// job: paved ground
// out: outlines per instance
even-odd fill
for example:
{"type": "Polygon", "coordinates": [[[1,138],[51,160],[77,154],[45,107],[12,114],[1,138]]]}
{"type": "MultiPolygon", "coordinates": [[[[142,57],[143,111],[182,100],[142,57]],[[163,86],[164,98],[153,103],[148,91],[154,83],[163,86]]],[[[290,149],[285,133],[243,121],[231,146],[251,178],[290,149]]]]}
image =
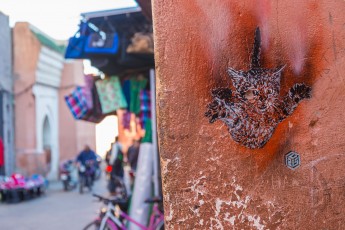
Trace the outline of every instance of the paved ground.
{"type": "MultiPolygon", "coordinates": [[[[77,189],[68,192],[62,191],[62,183],[51,183],[47,194],[42,197],[27,201],[15,204],[0,204],[0,229],[5,230],[81,230],[85,225],[93,220],[97,216],[97,212],[102,204],[98,202],[94,202],[94,199],[89,192],[83,194],[79,194],[77,189]]],[[[104,180],[96,181],[93,191],[95,193],[107,195],[106,184],[104,180]]]]}

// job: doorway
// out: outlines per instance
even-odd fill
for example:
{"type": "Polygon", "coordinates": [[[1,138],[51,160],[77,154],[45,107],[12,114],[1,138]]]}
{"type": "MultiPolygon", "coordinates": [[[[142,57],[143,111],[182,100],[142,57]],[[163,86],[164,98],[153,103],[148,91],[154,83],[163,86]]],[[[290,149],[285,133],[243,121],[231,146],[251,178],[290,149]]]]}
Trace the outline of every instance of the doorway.
{"type": "Polygon", "coordinates": [[[48,118],[47,115],[44,119],[43,126],[43,144],[44,156],[45,168],[44,172],[45,176],[47,176],[51,170],[51,158],[52,160],[51,151],[52,144],[51,137],[51,126],[48,118]]]}

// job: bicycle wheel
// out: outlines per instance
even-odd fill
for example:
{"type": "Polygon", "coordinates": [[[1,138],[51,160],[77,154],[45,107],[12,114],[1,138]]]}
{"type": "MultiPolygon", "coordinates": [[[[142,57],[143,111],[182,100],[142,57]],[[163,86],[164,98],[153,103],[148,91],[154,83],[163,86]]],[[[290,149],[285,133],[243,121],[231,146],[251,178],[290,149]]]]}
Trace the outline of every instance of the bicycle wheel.
{"type": "MultiPolygon", "coordinates": [[[[100,226],[100,221],[98,220],[96,220],[90,223],[85,227],[84,226],[83,230],[99,230],[100,226]]],[[[119,230],[122,228],[120,228],[114,223],[110,220],[108,219],[106,222],[106,224],[102,230],[119,230]]]]}
{"type": "Polygon", "coordinates": [[[84,230],[98,230],[99,228],[99,222],[98,220],[94,220],[94,221],[90,223],[86,226],[82,229],[84,230]]]}
{"type": "Polygon", "coordinates": [[[164,230],[164,221],[161,221],[161,223],[160,221],[155,229],[156,230],[164,230]]]}

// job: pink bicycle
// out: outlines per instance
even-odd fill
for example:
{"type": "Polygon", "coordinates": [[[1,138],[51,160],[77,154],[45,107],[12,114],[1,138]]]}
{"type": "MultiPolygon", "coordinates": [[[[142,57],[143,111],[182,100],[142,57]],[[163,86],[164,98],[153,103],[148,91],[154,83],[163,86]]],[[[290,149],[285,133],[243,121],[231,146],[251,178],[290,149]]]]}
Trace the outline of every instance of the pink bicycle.
{"type": "Polygon", "coordinates": [[[88,230],[92,229],[97,230],[127,230],[126,225],[124,221],[130,222],[137,226],[142,230],[164,230],[164,216],[163,212],[159,208],[158,204],[162,202],[162,199],[157,197],[152,198],[145,201],[147,203],[153,203],[153,211],[150,217],[149,227],[147,227],[139,223],[130,217],[124,212],[121,210],[120,206],[126,204],[127,200],[116,198],[106,198],[99,195],[94,194],[92,195],[100,199],[98,200],[103,202],[108,207],[102,209],[98,218],[86,226],[83,230],[88,230]]]}

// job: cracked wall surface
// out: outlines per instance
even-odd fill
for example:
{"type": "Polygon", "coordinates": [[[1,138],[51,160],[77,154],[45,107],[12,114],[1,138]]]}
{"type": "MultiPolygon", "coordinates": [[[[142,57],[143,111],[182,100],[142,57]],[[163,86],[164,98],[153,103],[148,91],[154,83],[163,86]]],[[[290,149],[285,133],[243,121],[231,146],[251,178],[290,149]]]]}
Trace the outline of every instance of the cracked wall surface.
{"type": "Polygon", "coordinates": [[[153,14],[157,79],[157,97],[159,146],[161,157],[165,218],[168,229],[345,229],[345,146],[344,142],[345,120],[345,13],[345,1],[339,0],[293,0],[289,1],[249,0],[240,1],[224,0],[158,1],[153,0],[153,14]],[[285,95],[293,84],[303,82],[312,87],[312,97],[308,100],[301,101],[294,113],[279,124],[269,141],[261,149],[251,149],[241,146],[229,137],[227,126],[221,122],[210,124],[204,114],[206,106],[211,100],[210,89],[231,86],[231,80],[226,72],[228,66],[240,70],[247,70],[253,41],[253,32],[259,25],[262,36],[261,65],[267,69],[286,64],[281,80],[280,95],[285,95]],[[297,152],[301,159],[301,166],[293,171],[284,165],[284,156],[291,151],[297,152]]]}

